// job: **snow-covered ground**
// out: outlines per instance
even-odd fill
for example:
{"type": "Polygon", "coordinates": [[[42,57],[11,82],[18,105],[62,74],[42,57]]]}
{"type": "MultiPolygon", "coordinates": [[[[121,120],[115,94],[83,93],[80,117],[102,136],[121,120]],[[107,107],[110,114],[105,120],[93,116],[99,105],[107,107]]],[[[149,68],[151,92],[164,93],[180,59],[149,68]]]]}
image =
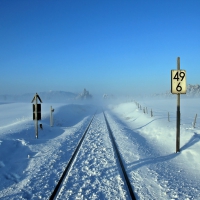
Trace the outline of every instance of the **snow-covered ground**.
{"type": "Polygon", "coordinates": [[[94,113],[94,109],[92,106],[78,105],[47,104],[42,104],[42,120],[38,122],[43,124],[43,130],[39,129],[39,139],[35,139],[35,124],[32,118],[32,105],[29,103],[14,103],[12,104],[1,104],[0,107],[0,164],[0,199],[48,199],[55,185],[63,171],[69,159],[82,135],[90,120],[90,116],[94,113]],[[55,110],[53,115],[54,119],[54,126],[50,128],[50,120],[49,118],[51,105],[52,105],[55,110]]]}
{"type": "MultiPolygon", "coordinates": [[[[9,103],[7,104],[1,103],[0,109],[0,199],[48,199],[88,124],[97,109],[97,114],[91,126],[74,163],[73,168],[65,181],[65,185],[62,189],[58,199],[129,199],[123,179],[116,160],[102,113],[100,108],[94,105],[82,104],[42,104],[42,119],[39,123],[43,123],[43,130],[39,129],[39,138],[35,140],[35,125],[32,119],[32,105],[29,103],[9,103]],[[50,121],[49,117],[51,105],[56,110],[53,114],[54,118],[54,126],[50,128],[50,121]]],[[[136,100],[141,106],[148,109],[148,114],[139,109],[135,102],[109,103],[104,104],[105,113],[108,119],[136,195],[136,199],[200,199],[200,162],[199,158],[200,146],[200,119],[198,115],[197,120],[196,127],[193,128],[194,115],[199,114],[200,106],[198,99],[181,99],[181,153],[175,153],[176,145],[176,99],[142,100],[136,100]],[[153,117],[149,116],[151,108],[153,112],[153,117]],[[170,122],[168,122],[168,111],[170,115],[170,122]]]]}
{"type": "Polygon", "coordinates": [[[111,105],[108,107],[112,110],[108,112],[110,116],[109,120],[124,159],[134,187],[138,199],[200,199],[200,174],[199,170],[200,166],[199,154],[200,150],[200,118],[197,117],[196,129],[192,125],[196,113],[199,114],[200,106],[198,99],[181,99],[181,127],[180,131],[181,139],[180,143],[181,149],[181,153],[175,153],[176,147],[176,99],[167,100],[146,100],[136,101],[143,107],[147,107],[148,113],[143,114],[143,110],[139,110],[135,103],[125,103],[115,106],[111,105]],[[150,116],[150,108],[153,112],[153,117],[150,116]],[[168,111],[170,114],[170,122],[168,122],[168,111]]]}

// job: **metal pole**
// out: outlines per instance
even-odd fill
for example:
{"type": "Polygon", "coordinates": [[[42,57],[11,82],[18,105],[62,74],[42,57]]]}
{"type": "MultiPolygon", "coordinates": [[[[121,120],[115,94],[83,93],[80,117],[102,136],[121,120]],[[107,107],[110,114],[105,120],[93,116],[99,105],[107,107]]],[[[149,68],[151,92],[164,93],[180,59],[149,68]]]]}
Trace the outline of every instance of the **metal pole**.
{"type": "MultiPolygon", "coordinates": [[[[177,124],[176,131],[176,153],[179,152],[180,152],[180,94],[177,94],[177,122],[176,126],[177,124]]],[[[180,57],[178,57],[177,60],[177,70],[180,70],[180,57]]]]}
{"type": "Polygon", "coordinates": [[[196,121],[197,115],[196,113],[195,118],[193,125],[193,128],[195,128],[196,121]]]}
{"type": "Polygon", "coordinates": [[[35,99],[35,103],[36,101],[35,106],[35,119],[36,133],[36,139],[38,139],[38,122],[37,113],[38,115],[37,110],[37,94],[36,92],[35,99]]]}
{"type": "Polygon", "coordinates": [[[51,118],[52,106],[50,106],[50,127],[51,125],[51,118]]]}
{"type": "Polygon", "coordinates": [[[53,125],[53,109],[52,111],[52,127],[53,125]]]}
{"type": "Polygon", "coordinates": [[[52,113],[52,105],[50,108],[50,126],[53,126],[53,119],[52,116],[53,118],[52,113]]]}

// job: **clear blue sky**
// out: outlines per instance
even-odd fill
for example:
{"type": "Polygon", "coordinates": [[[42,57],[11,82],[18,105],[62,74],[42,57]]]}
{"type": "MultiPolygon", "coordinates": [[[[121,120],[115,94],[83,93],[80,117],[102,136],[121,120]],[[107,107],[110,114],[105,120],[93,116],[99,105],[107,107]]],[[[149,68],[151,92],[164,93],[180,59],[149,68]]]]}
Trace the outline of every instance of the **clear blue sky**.
{"type": "Polygon", "coordinates": [[[176,69],[176,59],[180,55],[181,63],[181,69],[187,70],[187,84],[200,84],[200,0],[194,0],[74,0],[0,0],[0,94],[21,94],[29,92],[38,92],[52,90],[60,90],[74,92],[82,92],[84,87],[93,94],[129,94],[164,92],[171,89],[170,77],[171,69],[176,69]]]}

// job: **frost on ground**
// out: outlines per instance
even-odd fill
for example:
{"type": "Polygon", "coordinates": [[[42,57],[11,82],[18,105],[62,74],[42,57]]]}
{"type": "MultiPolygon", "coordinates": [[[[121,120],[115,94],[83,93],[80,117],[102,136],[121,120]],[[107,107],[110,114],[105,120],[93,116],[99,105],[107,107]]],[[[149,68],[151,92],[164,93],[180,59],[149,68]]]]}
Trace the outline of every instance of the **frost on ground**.
{"type": "MultiPolygon", "coordinates": [[[[105,106],[106,114],[121,154],[137,198],[138,199],[200,199],[200,174],[199,170],[200,166],[199,154],[200,150],[200,118],[197,117],[196,129],[193,125],[194,118],[200,108],[198,100],[192,99],[181,100],[181,153],[175,153],[176,131],[176,99],[162,100],[145,100],[137,101],[139,104],[148,109],[148,114],[137,108],[136,102],[118,103],[111,103],[107,106],[105,106]],[[149,116],[151,108],[153,112],[153,117],[149,116]],[[168,111],[170,115],[170,120],[168,123],[168,111]]],[[[53,104],[54,111],[54,126],[50,128],[50,104],[42,104],[42,118],[43,130],[39,129],[39,139],[35,139],[35,125],[32,119],[32,108],[31,104],[21,103],[12,103],[8,104],[0,104],[0,199],[48,199],[89,122],[97,107],[95,106],[72,104],[53,104]]],[[[61,192],[57,199],[130,199],[118,165],[100,108],[89,131],[73,164],[73,168],[70,172],[69,176],[65,178],[65,185],[61,188],[61,192]]]]}

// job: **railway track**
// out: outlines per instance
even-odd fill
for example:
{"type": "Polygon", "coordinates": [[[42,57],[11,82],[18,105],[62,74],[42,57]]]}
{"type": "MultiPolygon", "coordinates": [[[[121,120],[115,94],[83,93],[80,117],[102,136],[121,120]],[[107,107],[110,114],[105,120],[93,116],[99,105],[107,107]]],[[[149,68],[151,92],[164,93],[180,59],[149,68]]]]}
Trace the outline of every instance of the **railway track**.
{"type": "Polygon", "coordinates": [[[79,199],[83,199],[83,196],[88,195],[87,197],[93,199],[105,199],[109,198],[109,192],[105,192],[107,196],[90,196],[96,194],[91,194],[90,190],[84,188],[86,183],[94,188],[100,188],[105,185],[102,190],[106,191],[106,184],[113,188],[115,188],[117,182],[120,189],[119,190],[115,189],[112,192],[117,194],[120,191],[123,191],[124,199],[130,199],[135,200],[134,192],[125,169],[125,168],[116,143],[111,129],[108,121],[104,112],[96,117],[96,115],[93,116],[82,137],[76,148],[63,173],[52,193],[49,200],[57,199],[61,199],[65,198],[68,199],[70,195],[74,196],[73,198],[79,199]],[[118,174],[115,181],[108,177],[108,174],[112,174],[114,173],[118,174]],[[77,189],[79,187],[78,194],[73,193],[73,187],[77,189]],[[74,180],[78,180],[79,182],[73,185],[74,180]],[[83,159],[81,155],[89,155],[83,159]],[[83,189],[85,189],[85,194],[83,193],[83,189]],[[80,176],[75,174],[80,173],[80,176]],[[97,142],[97,138],[100,138],[97,142]],[[115,172],[112,171],[115,169],[115,172]]]}
{"type": "Polygon", "coordinates": [[[77,154],[78,154],[78,152],[85,137],[85,135],[86,135],[89,128],[95,116],[95,113],[94,115],[89,123],[89,124],[86,129],[83,135],[76,148],[66,167],[62,175],[50,197],[49,200],[51,200],[55,199],[56,196],[64,179],[67,174],[68,174],[71,167],[77,154]]]}
{"type": "Polygon", "coordinates": [[[111,129],[105,114],[103,111],[104,116],[107,126],[112,142],[114,150],[115,150],[118,160],[120,164],[120,166],[122,170],[123,175],[129,191],[130,195],[132,200],[135,200],[136,199],[134,194],[133,189],[131,185],[130,181],[126,172],[122,159],[116,143],[111,129]]]}

